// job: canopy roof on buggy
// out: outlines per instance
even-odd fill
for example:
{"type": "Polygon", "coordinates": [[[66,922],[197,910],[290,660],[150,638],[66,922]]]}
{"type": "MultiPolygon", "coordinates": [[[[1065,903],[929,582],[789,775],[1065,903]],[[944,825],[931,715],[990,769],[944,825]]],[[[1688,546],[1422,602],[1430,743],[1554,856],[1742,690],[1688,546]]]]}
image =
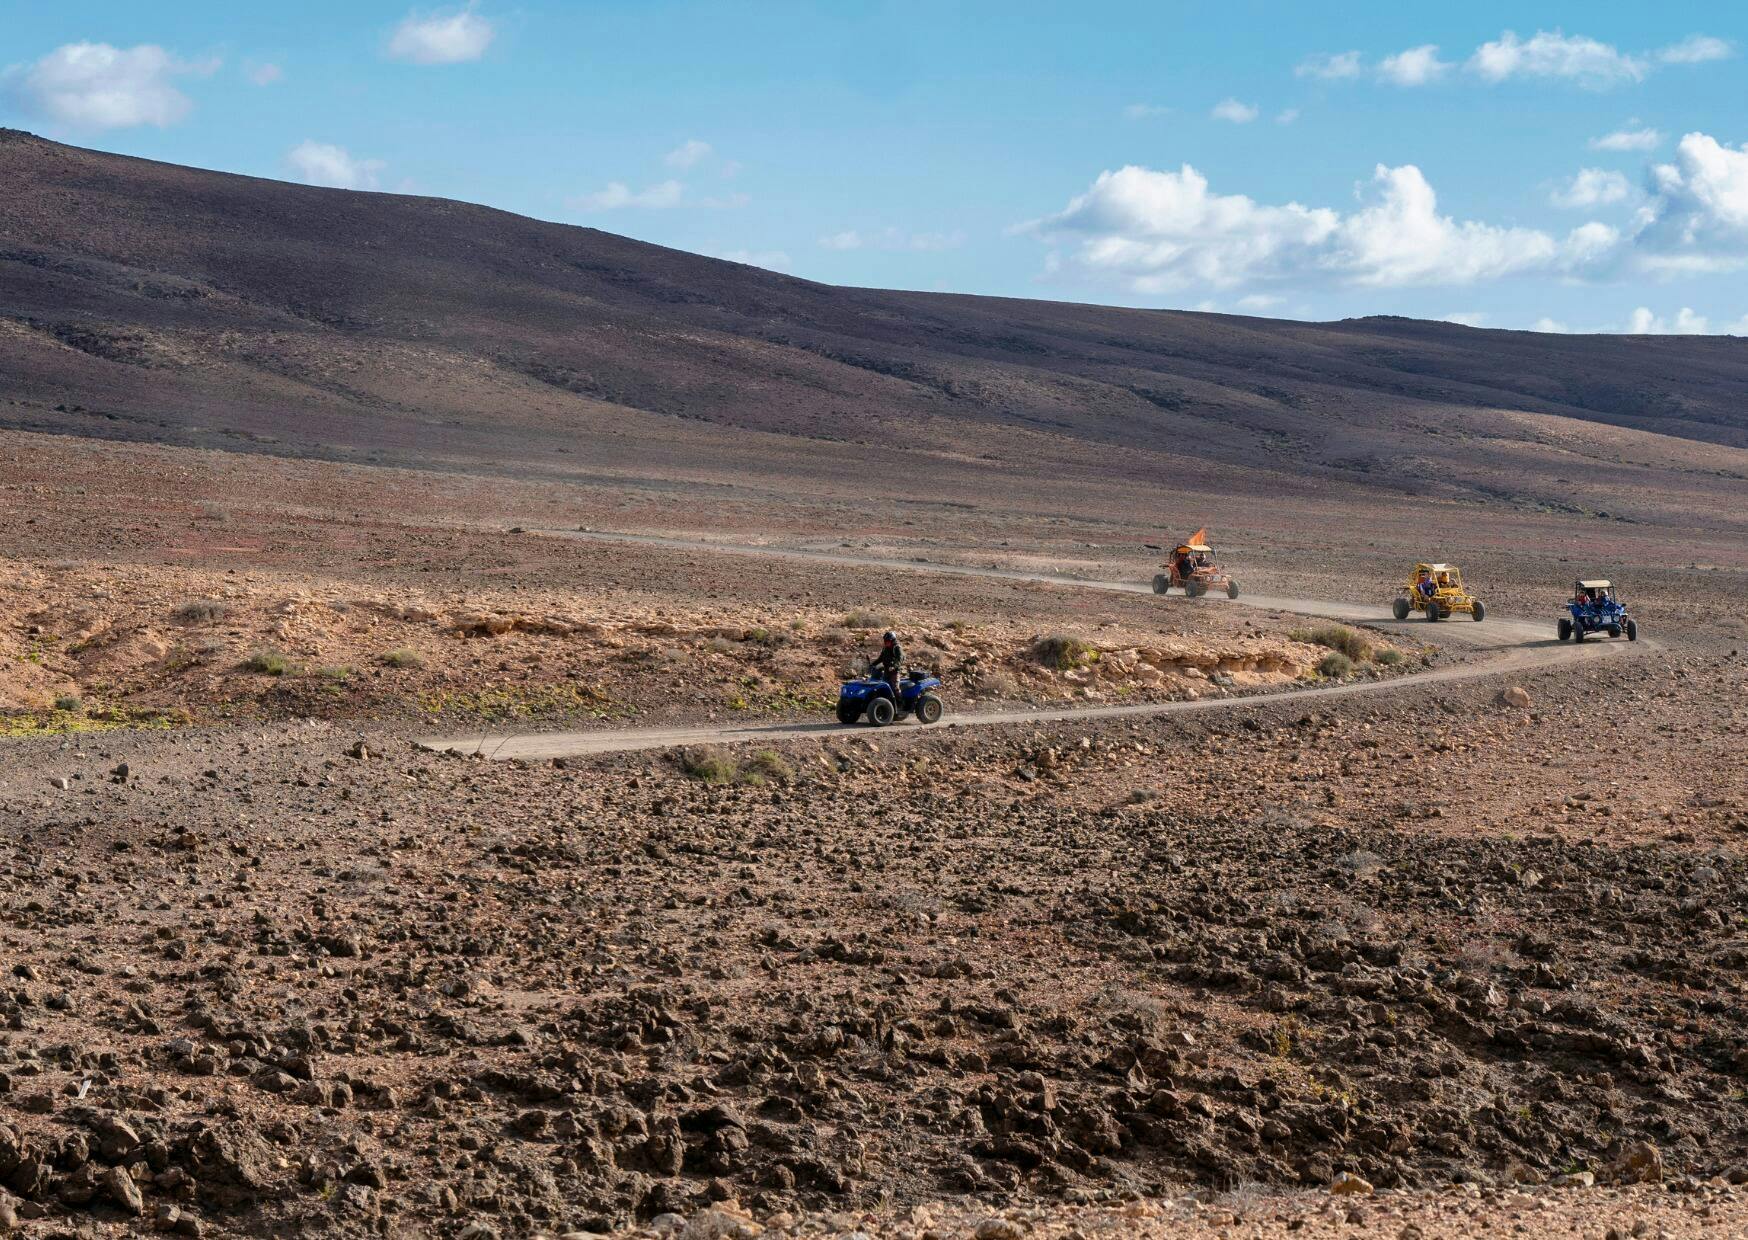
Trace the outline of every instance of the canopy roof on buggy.
{"type": "Polygon", "coordinates": [[[1609,589],[1613,587],[1611,581],[1604,579],[1591,579],[1587,580],[1581,579],[1576,583],[1578,588],[1589,590],[1592,589],[1609,589]]]}
{"type": "Polygon", "coordinates": [[[1457,571],[1454,566],[1446,563],[1423,563],[1416,566],[1416,572],[1425,571],[1436,573],[1457,571]]]}
{"type": "Polygon", "coordinates": [[[1186,551],[1194,553],[1212,553],[1213,548],[1205,543],[1199,542],[1180,544],[1176,550],[1180,552],[1186,551]]]}

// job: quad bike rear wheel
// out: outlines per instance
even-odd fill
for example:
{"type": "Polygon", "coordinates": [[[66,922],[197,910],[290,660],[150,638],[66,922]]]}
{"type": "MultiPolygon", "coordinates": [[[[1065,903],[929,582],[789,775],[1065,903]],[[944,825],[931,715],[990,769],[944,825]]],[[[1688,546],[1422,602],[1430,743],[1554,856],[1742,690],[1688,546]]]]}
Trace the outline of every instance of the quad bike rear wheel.
{"type": "Polygon", "coordinates": [[[1163,595],[1168,594],[1171,583],[1169,574],[1160,573],[1155,575],[1152,582],[1152,589],[1155,594],[1163,595]]]}
{"type": "Polygon", "coordinates": [[[861,712],[860,708],[853,703],[839,702],[836,712],[839,724],[850,725],[855,723],[861,712]]]}
{"type": "Polygon", "coordinates": [[[1625,623],[1625,632],[1626,636],[1629,641],[1636,641],[1638,637],[1638,627],[1635,620],[1628,618],[1625,623]]]}
{"type": "Polygon", "coordinates": [[[1558,639],[1562,642],[1570,640],[1573,634],[1573,622],[1568,618],[1560,618],[1557,624],[1558,639]]]}
{"type": "Polygon", "coordinates": [[[1399,621],[1406,620],[1411,609],[1410,603],[1407,598],[1399,597],[1392,602],[1392,613],[1395,619],[1399,621]]]}
{"type": "Polygon", "coordinates": [[[869,724],[876,727],[884,727],[893,723],[896,715],[895,706],[889,698],[881,697],[872,700],[867,708],[866,714],[869,724]]]}
{"type": "Polygon", "coordinates": [[[917,701],[914,712],[919,723],[925,725],[933,724],[939,721],[942,716],[944,707],[940,698],[932,693],[922,695],[917,701]]]}
{"type": "Polygon", "coordinates": [[[1228,579],[1226,590],[1228,599],[1236,600],[1239,596],[1239,587],[1235,580],[1228,579]]]}
{"type": "Polygon", "coordinates": [[[1485,617],[1485,607],[1479,599],[1473,600],[1472,615],[1473,622],[1482,622],[1485,617]]]}

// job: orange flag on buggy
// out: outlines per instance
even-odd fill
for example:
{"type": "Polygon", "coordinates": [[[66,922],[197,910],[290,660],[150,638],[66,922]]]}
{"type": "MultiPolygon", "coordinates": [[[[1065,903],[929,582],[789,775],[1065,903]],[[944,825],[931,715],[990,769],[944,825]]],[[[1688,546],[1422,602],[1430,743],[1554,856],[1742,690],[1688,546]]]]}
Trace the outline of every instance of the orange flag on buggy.
{"type": "Polygon", "coordinates": [[[1187,538],[1186,543],[1190,545],[1205,545],[1207,541],[1207,528],[1203,527],[1187,538]]]}

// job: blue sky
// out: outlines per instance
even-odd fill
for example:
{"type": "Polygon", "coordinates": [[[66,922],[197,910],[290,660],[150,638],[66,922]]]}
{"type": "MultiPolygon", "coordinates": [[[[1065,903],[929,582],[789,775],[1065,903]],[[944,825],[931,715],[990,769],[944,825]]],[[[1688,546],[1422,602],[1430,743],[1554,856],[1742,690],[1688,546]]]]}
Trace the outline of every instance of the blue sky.
{"type": "Polygon", "coordinates": [[[0,0],[0,123],[107,150],[263,176],[465,199],[841,283],[1324,318],[1388,312],[1522,329],[1748,331],[1748,109],[1748,11],[1733,6],[1218,3],[677,2],[593,3],[481,0],[468,7],[319,2],[295,5],[85,3],[59,6],[0,0]]]}

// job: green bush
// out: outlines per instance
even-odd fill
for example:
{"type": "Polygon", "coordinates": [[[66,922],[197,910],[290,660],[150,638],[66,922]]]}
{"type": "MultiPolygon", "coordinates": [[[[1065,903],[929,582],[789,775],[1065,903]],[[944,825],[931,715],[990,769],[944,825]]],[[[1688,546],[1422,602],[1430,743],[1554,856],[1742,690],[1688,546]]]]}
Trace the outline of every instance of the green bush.
{"type": "Polygon", "coordinates": [[[711,746],[698,749],[682,751],[679,758],[681,768],[687,776],[709,785],[725,785],[733,782],[739,773],[737,764],[727,755],[711,746]]]}
{"type": "Polygon", "coordinates": [[[1288,633],[1289,639],[1303,643],[1322,646],[1341,653],[1354,662],[1364,661],[1371,656],[1371,645],[1362,635],[1351,629],[1338,625],[1327,625],[1309,629],[1295,629],[1288,633]]]}
{"type": "Polygon", "coordinates": [[[894,621],[888,616],[865,609],[857,609],[844,616],[841,622],[843,627],[856,630],[887,629],[892,627],[894,621]]]}
{"type": "Polygon", "coordinates": [[[228,616],[230,609],[229,604],[221,600],[210,599],[185,602],[172,610],[172,618],[179,622],[189,624],[214,622],[228,616]]]}
{"type": "Polygon", "coordinates": [[[53,705],[54,710],[61,712],[76,712],[82,709],[82,701],[79,696],[71,694],[63,694],[55,698],[53,705]]]}
{"type": "Polygon", "coordinates": [[[244,667],[250,671],[276,677],[284,676],[295,671],[295,665],[289,657],[281,652],[269,649],[255,651],[245,662],[244,667]]]}
{"type": "Polygon", "coordinates": [[[391,668],[404,669],[418,669],[425,667],[425,657],[417,651],[409,648],[398,648],[389,652],[383,656],[383,663],[391,668]]]}
{"type": "Polygon", "coordinates": [[[766,782],[789,783],[796,777],[793,767],[776,750],[764,749],[754,753],[740,773],[741,781],[749,783],[762,783],[766,782]]]}
{"type": "Polygon", "coordinates": [[[1083,661],[1096,656],[1096,651],[1087,643],[1079,638],[1063,635],[1040,637],[1032,644],[1031,653],[1034,659],[1045,666],[1061,671],[1071,669],[1083,661]]]}
{"type": "Polygon", "coordinates": [[[1339,651],[1332,651],[1321,658],[1317,666],[1318,673],[1326,678],[1341,679],[1351,675],[1354,665],[1353,660],[1339,651]]]}
{"type": "Polygon", "coordinates": [[[1403,656],[1401,652],[1392,648],[1384,648],[1374,652],[1372,657],[1374,662],[1383,666],[1393,666],[1403,661],[1403,656]]]}

